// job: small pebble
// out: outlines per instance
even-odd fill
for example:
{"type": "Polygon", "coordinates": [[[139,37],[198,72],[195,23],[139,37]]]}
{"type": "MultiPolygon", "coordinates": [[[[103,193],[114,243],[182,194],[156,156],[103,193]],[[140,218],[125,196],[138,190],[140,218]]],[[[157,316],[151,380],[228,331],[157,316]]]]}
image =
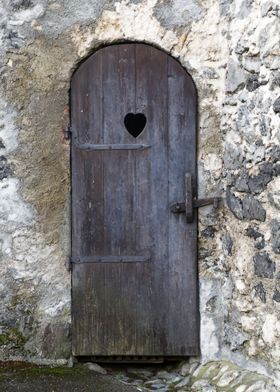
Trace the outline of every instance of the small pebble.
{"type": "Polygon", "coordinates": [[[106,375],[107,373],[106,369],[105,369],[99,365],[95,363],[88,362],[87,364],[86,362],[84,366],[90,370],[100,374],[106,375]]]}
{"type": "Polygon", "coordinates": [[[190,377],[186,377],[177,384],[176,385],[176,389],[178,388],[182,388],[189,385],[190,381],[190,377]]]}

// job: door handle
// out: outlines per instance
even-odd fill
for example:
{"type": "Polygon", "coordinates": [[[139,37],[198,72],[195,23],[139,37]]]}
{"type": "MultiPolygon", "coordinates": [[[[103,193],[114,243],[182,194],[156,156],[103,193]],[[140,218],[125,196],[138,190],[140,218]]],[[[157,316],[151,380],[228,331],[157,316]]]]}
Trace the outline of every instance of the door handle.
{"type": "Polygon", "coordinates": [[[192,223],[194,218],[194,209],[197,208],[213,204],[213,208],[218,208],[221,197],[214,197],[198,199],[194,198],[193,193],[193,188],[192,175],[189,173],[185,173],[185,202],[177,202],[171,206],[171,211],[174,213],[181,213],[185,212],[186,218],[187,223],[192,223]]]}

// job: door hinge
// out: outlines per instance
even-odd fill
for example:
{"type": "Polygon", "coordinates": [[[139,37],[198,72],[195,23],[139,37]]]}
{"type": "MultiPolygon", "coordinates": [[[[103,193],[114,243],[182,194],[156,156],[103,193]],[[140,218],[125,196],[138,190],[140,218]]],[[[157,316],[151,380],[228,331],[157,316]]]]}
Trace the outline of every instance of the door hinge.
{"type": "Polygon", "coordinates": [[[65,266],[68,272],[69,270],[69,273],[72,269],[72,260],[71,256],[68,256],[65,261],[65,266]]]}
{"type": "Polygon", "coordinates": [[[65,127],[63,131],[64,135],[64,139],[66,140],[70,140],[71,138],[72,131],[70,126],[69,125],[65,127]]]}

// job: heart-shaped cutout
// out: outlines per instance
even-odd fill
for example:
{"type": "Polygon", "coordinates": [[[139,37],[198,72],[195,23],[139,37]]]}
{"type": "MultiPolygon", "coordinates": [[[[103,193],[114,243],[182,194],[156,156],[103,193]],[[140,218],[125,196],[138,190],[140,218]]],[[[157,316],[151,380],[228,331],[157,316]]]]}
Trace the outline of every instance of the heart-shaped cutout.
{"type": "Polygon", "coordinates": [[[141,134],[145,127],[147,120],[146,121],[146,116],[142,113],[128,113],[124,118],[124,123],[127,130],[134,138],[136,138],[141,134]]]}

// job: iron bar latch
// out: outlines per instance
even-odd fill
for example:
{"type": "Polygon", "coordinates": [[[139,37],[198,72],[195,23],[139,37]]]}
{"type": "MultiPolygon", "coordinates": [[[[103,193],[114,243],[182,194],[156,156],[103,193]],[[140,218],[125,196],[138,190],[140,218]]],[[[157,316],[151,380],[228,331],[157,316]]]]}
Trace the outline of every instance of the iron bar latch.
{"type": "Polygon", "coordinates": [[[69,273],[72,269],[72,263],[71,256],[67,256],[69,257],[66,257],[65,263],[65,267],[69,273]]]}
{"type": "Polygon", "coordinates": [[[72,131],[70,125],[68,125],[64,128],[63,132],[65,141],[66,140],[70,140],[71,138],[72,131]]]}
{"type": "Polygon", "coordinates": [[[218,208],[221,197],[214,197],[198,199],[198,200],[194,198],[193,194],[193,190],[192,175],[189,173],[185,173],[185,202],[177,202],[171,206],[171,211],[174,213],[186,213],[186,219],[187,223],[192,223],[194,218],[194,209],[197,208],[213,204],[213,208],[218,208]]]}

